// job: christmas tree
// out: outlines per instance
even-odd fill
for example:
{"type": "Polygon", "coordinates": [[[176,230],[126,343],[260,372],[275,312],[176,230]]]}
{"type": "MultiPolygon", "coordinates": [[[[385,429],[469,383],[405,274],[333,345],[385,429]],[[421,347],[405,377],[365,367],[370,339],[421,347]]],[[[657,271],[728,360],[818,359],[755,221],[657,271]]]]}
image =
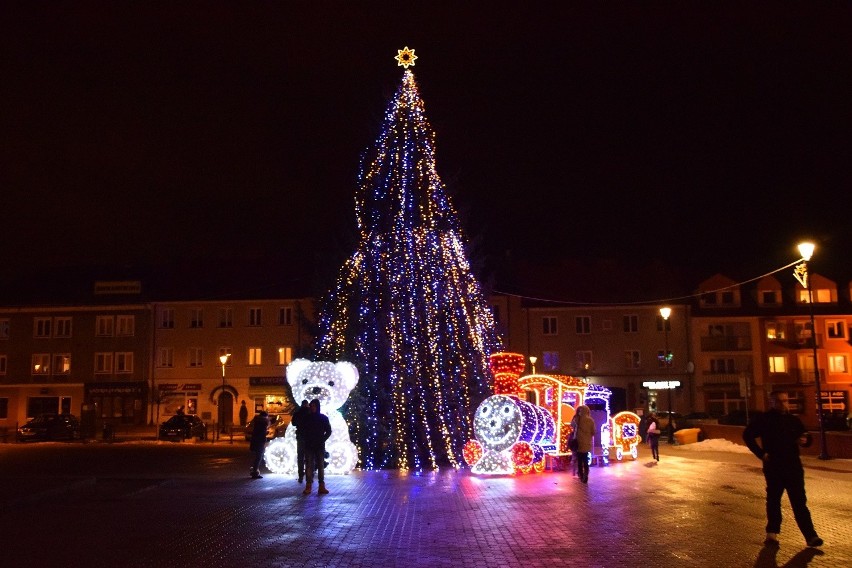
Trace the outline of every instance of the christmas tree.
{"type": "Polygon", "coordinates": [[[335,288],[327,297],[319,316],[318,358],[329,360],[347,359],[356,363],[360,372],[359,386],[344,408],[363,468],[434,469],[444,465],[461,468],[463,444],[472,436],[472,416],[479,401],[490,394],[489,356],[501,347],[492,316],[477,279],[472,274],[459,221],[435,166],[435,134],[428,122],[413,72],[408,69],[416,57],[407,47],[396,58],[405,69],[401,83],[387,109],[379,137],[362,161],[356,200],[356,217],[359,233],[357,249],[342,266],[335,288]]]}

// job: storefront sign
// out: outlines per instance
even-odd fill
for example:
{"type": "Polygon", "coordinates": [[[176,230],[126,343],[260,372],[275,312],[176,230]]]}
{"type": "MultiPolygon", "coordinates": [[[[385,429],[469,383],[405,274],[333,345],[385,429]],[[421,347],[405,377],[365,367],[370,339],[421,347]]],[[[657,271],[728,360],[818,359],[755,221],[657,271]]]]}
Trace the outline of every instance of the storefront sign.
{"type": "Polygon", "coordinates": [[[263,376],[259,377],[249,377],[249,382],[250,386],[284,386],[286,383],[286,379],[282,376],[263,376]]]}
{"type": "Polygon", "coordinates": [[[643,387],[653,390],[668,390],[678,388],[682,385],[680,381],[650,381],[648,382],[643,382],[643,387]]]}

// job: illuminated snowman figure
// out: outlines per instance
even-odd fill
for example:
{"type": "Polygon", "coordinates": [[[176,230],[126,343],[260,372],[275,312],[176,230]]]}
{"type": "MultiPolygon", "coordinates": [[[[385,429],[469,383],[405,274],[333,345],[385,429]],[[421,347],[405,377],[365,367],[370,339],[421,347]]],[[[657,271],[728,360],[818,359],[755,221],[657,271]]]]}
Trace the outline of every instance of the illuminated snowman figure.
{"type": "Polygon", "coordinates": [[[477,409],[474,418],[474,433],[477,439],[468,441],[464,449],[465,460],[472,466],[471,472],[479,474],[513,474],[517,472],[542,471],[544,464],[544,450],[542,446],[553,444],[555,429],[554,420],[547,410],[521,400],[517,396],[507,395],[493,395],[482,402],[477,409]]]}
{"type": "MultiPolygon", "coordinates": [[[[295,401],[299,404],[304,400],[319,399],[322,413],[328,416],[332,431],[331,437],[327,440],[325,446],[328,457],[325,472],[331,474],[347,474],[354,469],[358,458],[357,449],[350,439],[348,426],[338,409],[345,403],[351,390],[357,386],[359,376],[356,366],[347,362],[314,362],[304,359],[296,359],[289,364],[286,371],[287,380],[291,386],[295,401]]],[[[284,438],[276,438],[266,447],[265,458],[267,467],[274,473],[297,474],[297,456],[296,427],[287,429],[284,438]]]]}

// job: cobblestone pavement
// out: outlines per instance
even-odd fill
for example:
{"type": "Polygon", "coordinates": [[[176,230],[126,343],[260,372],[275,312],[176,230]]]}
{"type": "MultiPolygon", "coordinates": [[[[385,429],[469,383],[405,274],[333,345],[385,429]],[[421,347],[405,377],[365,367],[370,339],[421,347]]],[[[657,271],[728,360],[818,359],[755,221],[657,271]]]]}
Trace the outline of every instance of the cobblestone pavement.
{"type": "Polygon", "coordinates": [[[197,476],[183,472],[176,476],[110,472],[109,476],[63,475],[57,471],[30,475],[3,474],[0,498],[1,563],[5,566],[117,566],[161,568],[195,566],[330,567],[454,566],[459,567],[567,566],[742,567],[852,567],[852,464],[847,460],[807,461],[806,484],[816,527],[827,544],[820,550],[806,548],[785,499],[780,549],[762,547],[764,519],[763,482],[757,460],[749,455],[723,452],[687,452],[677,446],[661,446],[661,462],[653,463],[644,447],[639,458],[592,468],[588,486],[565,470],[517,477],[476,477],[463,470],[418,475],[395,472],[356,472],[347,476],[328,476],[329,496],[303,496],[296,479],[267,473],[261,481],[248,479],[246,448],[214,444],[220,468],[197,476]]]}

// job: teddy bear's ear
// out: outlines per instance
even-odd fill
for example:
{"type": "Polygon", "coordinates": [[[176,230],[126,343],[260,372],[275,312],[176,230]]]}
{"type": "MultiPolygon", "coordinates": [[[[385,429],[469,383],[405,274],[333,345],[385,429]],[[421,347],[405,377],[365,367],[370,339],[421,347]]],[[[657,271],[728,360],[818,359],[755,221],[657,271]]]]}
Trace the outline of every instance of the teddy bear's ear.
{"type": "Polygon", "coordinates": [[[351,390],[357,385],[359,376],[358,369],[351,363],[343,361],[336,363],[336,371],[343,380],[346,387],[351,390]]]}
{"type": "Polygon", "coordinates": [[[304,369],[311,365],[311,361],[299,358],[292,361],[286,368],[286,376],[288,381],[291,385],[294,384],[298,377],[304,369]]]}

